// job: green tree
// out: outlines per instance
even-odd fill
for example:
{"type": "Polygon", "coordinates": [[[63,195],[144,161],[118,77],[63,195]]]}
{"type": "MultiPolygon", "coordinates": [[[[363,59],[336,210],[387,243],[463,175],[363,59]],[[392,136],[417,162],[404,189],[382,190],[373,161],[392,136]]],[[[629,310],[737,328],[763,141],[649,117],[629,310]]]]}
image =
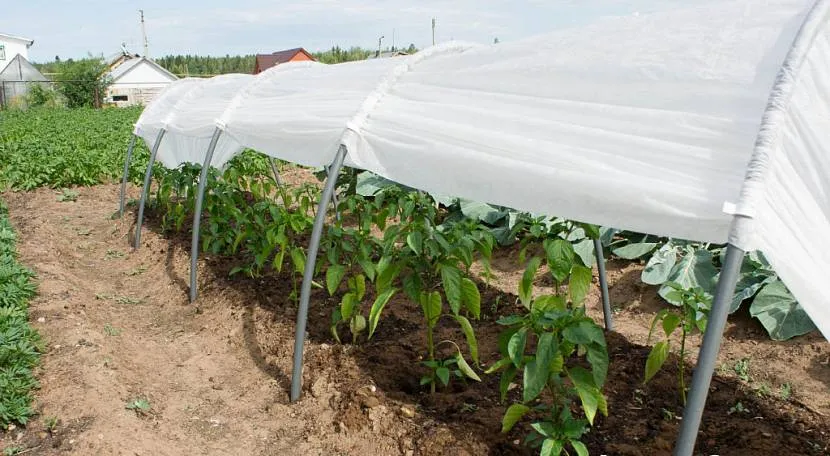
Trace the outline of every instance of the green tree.
{"type": "Polygon", "coordinates": [[[73,61],[68,61],[60,66],[56,79],[58,83],[58,90],[65,98],[67,106],[71,108],[86,107],[94,107],[103,96],[111,81],[105,73],[107,68],[102,60],[95,58],[88,58],[83,60],[73,61]]]}

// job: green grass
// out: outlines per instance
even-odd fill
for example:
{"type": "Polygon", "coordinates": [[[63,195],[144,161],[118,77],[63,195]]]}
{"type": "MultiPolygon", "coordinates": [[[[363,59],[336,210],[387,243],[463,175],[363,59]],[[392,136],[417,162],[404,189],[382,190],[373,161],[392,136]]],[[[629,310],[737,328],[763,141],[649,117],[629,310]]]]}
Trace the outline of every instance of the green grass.
{"type": "MultiPolygon", "coordinates": [[[[0,166],[0,189],[28,190],[46,186],[56,188],[79,186],[87,186],[120,179],[123,172],[123,163],[133,126],[141,113],[141,107],[133,108],[96,110],[90,109],[38,108],[25,111],[11,109],[0,111],[0,166]]],[[[148,159],[148,154],[142,142],[138,141],[131,165],[131,179],[138,181],[143,175],[148,159]]]]}
{"type": "Polygon", "coordinates": [[[17,262],[15,243],[16,238],[8,219],[8,213],[4,204],[0,201],[0,426],[4,427],[13,422],[25,424],[33,413],[31,406],[31,391],[38,386],[32,371],[38,361],[40,349],[40,338],[36,331],[28,324],[28,300],[35,295],[35,287],[32,281],[32,272],[17,262]]]}

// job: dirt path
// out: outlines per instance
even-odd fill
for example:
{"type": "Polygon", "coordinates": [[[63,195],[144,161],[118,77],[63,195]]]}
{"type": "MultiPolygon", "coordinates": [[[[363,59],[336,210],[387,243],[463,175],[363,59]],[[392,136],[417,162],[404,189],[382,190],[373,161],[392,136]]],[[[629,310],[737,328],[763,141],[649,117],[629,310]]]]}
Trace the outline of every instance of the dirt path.
{"type": "MultiPolygon", "coordinates": [[[[0,446],[18,445],[34,454],[122,455],[351,455],[526,454],[515,443],[518,435],[497,436],[502,406],[480,391],[494,390],[492,383],[451,396],[423,399],[412,374],[419,349],[417,336],[408,336],[416,326],[403,315],[390,314],[370,346],[330,346],[326,296],[315,296],[321,305],[313,308],[305,376],[307,391],[299,405],[287,403],[295,313],[285,282],[275,278],[227,282],[227,269],[212,266],[218,259],[204,258],[198,307],[187,303],[189,260],[181,239],[166,238],[155,232],[153,222],[143,233],[143,247],[134,253],[129,244],[131,224],[110,218],[118,202],[116,185],[81,189],[77,202],[57,202],[53,190],[4,194],[19,238],[20,260],[38,273],[39,293],[31,304],[31,319],[47,343],[37,375],[43,387],[35,393],[38,416],[25,430],[4,433],[0,446]],[[138,412],[125,408],[130,401],[148,399],[150,411],[138,412]],[[53,430],[46,429],[52,416],[60,420],[53,430]]],[[[751,396],[753,389],[765,383],[774,396],[783,383],[792,384],[794,397],[812,411],[792,429],[778,431],[774,420],[760,432],[774,450],[775,442],[816,428],[830,414],[828,344],[815,335],[782,344],[768,341],[756,323],[740,320],[730,324],[721,360],[725,370],[716,382],[723,395],[724,416],[739,390],[751,396]],[[750,358],[750,384],[725,386],[735,361],[750,358]]],[[[658,303],[655,292],[639,282],[637,265],[609,265],[617,329],[632,342],[644,343],[649,321],[658,303]]],[[[667,454],[678,423],[660,423],[660,415],[626,430],[623,408],[631,399],[631,384],[610,389],[610,408],[621,424],[617,437],[653,446],[643,454],[667,454]]],[[[500,278],[494,284],[512,293],[521,271],[493,261],[500,278]]],[[[493,349],[492,329],[484,328],[480,337],[482,357],[493,349]]],[[[636,384],[643,358],[633,359],[628,374],[636,384]]],[[[591,314],[599,318],[598,297],[594,290],[588,303],[591,314]]],[[[810,435],[796,439],[827,442],[827,435],[810,435]]],[[[741,433],[710,426],[714,442],[719,432],[741,433]]],[[[671,376],[665,378],[668,397],[673,397],[671,376]]],[[[630,450],[614,454],[640,454],[637,444],[630,450]]],[[[748,416],[746,426],[755,426],[748,416]]]]}

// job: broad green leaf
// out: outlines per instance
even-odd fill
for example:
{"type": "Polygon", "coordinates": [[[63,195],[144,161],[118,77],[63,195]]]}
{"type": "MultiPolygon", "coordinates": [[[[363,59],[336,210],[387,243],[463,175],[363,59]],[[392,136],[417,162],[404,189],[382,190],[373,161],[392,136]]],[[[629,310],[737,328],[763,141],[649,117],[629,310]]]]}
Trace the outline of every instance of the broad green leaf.
{"type": "Polygon", "coordinates": [[[353,292],[350,292],[345,294],[341,300],[341,307],[340,305],[342,320],[349,320],[353,314],[354,310],[359,302],[358,302],[357,298],[353,292]]]}
{"type": "Polygon", "coordinates": [[[521,362],[523,358],[527,339],[527,328],[521,328],[511,337],[508,343],[508,353],[514,364],[517,368],[521,366],[521,362]]]}
{"type": "Polygon", "coordinates": [[[540,456],[560,456],[563,449],[563,445],[562,441],[552,438],[546,438],[543,442],[540,451],[540,456]]]}
{"type": "Polygon", "coordinates": [[[436,290],[430,293],[421,295],[421,306],[429,327],[434,327],[437,323],[440,317],[442,308],[442,301],[441,296],[436,290]]]}
{"type": "Polygon", "coordinates": [[[775,281],[763,287],[758,293],[752,303],[750,310],[752,316],[758,318],[773,340],[785,340],[807,333],[816,329],[810,318],[781,281],[775,281]]]}
{"type": "Polygon", "coordinates": [[[365,171],[358,174],[356,179],[357,183],[355,191],[359,195],[367,197],[375,195],[388,187],[393,187],[398,185],[394,182],[367,171],[365,171]]]}
{"type": "Polygon", "coordinates": [[[652,285],[658,285],[662,284],[668,280],[671,272],[677,260],[677,254],[676,247],[670,243],[666,243],[650,258],[642,272],[641,276],[641,280],[645,283],[652,285]]]}
{"type": "Polygon", "coordinates": [[[531,310],[534,314],[539,314],[553,310],[565,310],[566,306],[566,303],[563,297],[551,295],[538,296],[532,303],[531,310]]]}
{"type": "Polygon", "coordinates": [[[450,372],[448,368],[444,367],[440,367],[435,370],[436,377],[437,376],[442,383],[446,386],[449,382],[450,372]]]}
{"type": "Polygon", "coordinates": [[[365,276],[362,274],[358,274],[348,279],[348,283],[351,290],[353,292],[356,294],[356,300],[361,301],[365,295],[366,288],[365,281],[365,276]]]}
{"type": "Polygon", "coordinates": [[[508,408],[503,417],[502,422],[502,428],[501,432],[504,433],[509,432],[521,418],[531,410],[530,407],[523,404],[511,404],[508,408]]]}
{"type": "Polygon", "coordinates": [[[591,224],[585,223],[577,223],[578,226],[583,229],[586,237],[592,240],[595,239],[599,239],[601,235],[601,231],[599,226],[591,224]]]}
{"type": "Polygon", "coordinates": [[[510,316],[503,317],[497,320],[496,323],[503,326],[511,326],[523,322],[523,317],[519,315],[508,315],[510,316]]]}
{"type": "Polygon", "coordinates": [[[548,437],[552,436],[558,433],[552,422],[546,421],[536,422],[531,424],[531,427],[539,434],[543,436],[548,437]]]}
{"type": "Polygon", "coordinates": [[[366,329],[366,319],[362,315],[358,314],[351,319],[350,326],[351,333],[355,336],[361,332],[366,329]]]}
{"type": "Polygon", "coordinates": [[[440,271],[445,295],[453,314],[458,315],[460,311],[462,303],[461,296],[462,296],[461,283],[461,272],[457,267],[445,264],[440,266],[440,271]]]}
{"type": "Polygon", "coordinates": [[[595,264],[596,260],[593,240],[587,238],[573,244],[574,251],[584,266],[591,268],[595,264]]]}
{"type": "Polygon", "coordinates": [[[459,324],[465,336],[470,352],[471,357],[476,365],[479,365],[478,348],[476,337],[472,326],[467,318],[463,316],[457,315],[453,317],[459,324]]]}
{"type": "Polygon", "coordinates": [[[461,213],[465,216],[471,219],[484,222],[489,225],[493,225],[507,216],[507,212],[485,203],[476,202],[463,199],[459,199],[461,213]]]}
{"type": "Polygon", "coordinates": [[[615,235],[621,231],[613,228],[605,227],[600,227],[599,231],[600,235],[599,237],[601,242],[603,246],[607,246],[611,244],[614,239],[615,235]]]}
{"type": "Polygon", "coordinates": [[[334,295],[340,284],[345,274],[346,270],[344,266],[340,265],[330,265],[326,272],[326,282],[327,288],[329,295],[334,295]]]}
{"type": "Polygon", "coordinates": [[[524,377],[523,400],[526,403],[536,398],[542,391],[547,383],[550,373],[551,362],[558,351],[558,347],[552,333],[545,332],[541,335],[538,341],[535,359],[525,366],[524,377]]]}
{"type": "Polygon", "coordinates": [[[589,291],[592,279],[592,270],[587,267],[578,265],[573,267],[569,281],[569,290],[571,302],[576,305],[582,305],[583,302],[589,291]]]}
{"type": "Polygon", "coordinates": [[[558,350],[554,355],[550,363],[549,368],[549,373],[553,375],[557,375],[561,373],[564,367],[564,359],[563,354],[558,350]]]}
{"type": "Polygon", "coordinates": [[[393,288],[385,291],[376,298],[370,310],[369,317],[369,329],[368,338],[371,339],[375,331],[378,324],[381,313],[388,302],[397,291],[398,290],[393,288]]]}
{"type": "Polygon", "coordinates": [[[460,353],[457,353],[457,365],[459,369],[463,374],[469,378],[480,382],[481,380],[480,378],[475,372],[469,365],[460,353]]]}
{"type": "Polygon", "coordinates": [[[612,247],[611,251],[615,255],[623,259],[633,260],[641,257],[649,253],[655,249],[658,244],[653,242],[644,242],[642,243],[630,243],[620,247],[612,247]]]}
{"type": "Polygon", "coordinates": [[[467,310],[473,318],[478,319],[480,318],[481,297],[477,286],[473,281],[465,277],[461,281],[461,294],[463,303],[467,310]]]}
{"type": "Polygon", "coordinates": [[[644,383],[646,383],[658,372],[665,362],[668,356],[669,350],[669,345],[668,341],[662,341],[655,344],[648,356],[646,363],[645,372],[644,383]]]}
{"type": "Polygon", "coordinates": [[[761,273],[752,273],[748,274],[743,274],[739,279],[736,285],[735,293],[730,307],[729,314],[733,313],[739,309],[741,304],[746,300],[756,295],[759,290],[766,284],[776,280],[774,274],[769,275],[761,273]]]}
{"type": "Polygon", "coordinates": [[[512,360],[509,358],[501,358],[487,369],[485,370],[485,374],[491,374],[496,372],[508,366],[512,365],[512,360]]]}
{"type": "Polygon", "coordinates": [[[575,254],[573,247],[570,242],[563,239],[556,239],[551,241],[545,241],[543,245],[547,255],[548,267],[556,282],[563,283],[568,277],[574,264],[575,254]]]}
{"type": "Polygon", "coordinates": [[[662,326],[666,337],[669,337],[681,323],[681,318],[678,314],[670,313],[663,318],[662,322],[662,326]]]}
{"type": "Polygon", "coordinates": [[[377,281],[376,285],[377,291],[381,293],[389,289],[394,281],[400,273],[401,268],[399,264],[388,264],[381,270],[379,262],[377,277],[377,281]]]}
{"type": "Polygon", "coordinates": [[[592,321],[582,320],[575,324],[572,324],[563,329],[562,334],[565,340],[575,344],[585,345],[595,343],[606,346],[603,329],[592,321]]]}
{"type": "MultiPolygon", "coordinates": [[[[668,281],[676,283],[684,289],[699,287],[710,294],[714,291],[715,279],[717,275],[717,271],[714,266],[711,252],[701,249],[695,250],[688,250],[683,257],[672,269],[668,281]]],[[[666,283],[659,289],[659,294],[668,302],[674,305],[681,305],[682,303],[678,300],[676,295],[670,292],[676,291],[666,283]]]]}
{"type": "Polygon", "coordinates": [[[519,297],[523,306],[529,310],[531,306],[533,283],[536,273],[541,263],[541,258],[537,257],[534,257],[529,260],[519,285],[519,297]]]}
{"type": "Polygon", "coordinates": [[[587,359],[591,365],[591,368],[594,379],[594,384],[598,387],[602,387],[606,379],[609,366],[609,356],[606,347],[598,344],[592,344],[588,346],[587,353],[587,359]]]}
{"type": "Polygon", "coordinates": [[[337,330],[337,326],[342,320],[341,312],[339,308],[336,308],[332,314],[332,322],[330,328],[331,333],[334,338],[338,344],[342,343],[339,337],[338,331],[337,330]]]}
{"type": "Polygon", "coordinates": [[[594,384],[593,375],[582,367],[574,367],[568,370],[568,376],[573,384],[581,400],[583,410],[589,423],[592,425],[602,397],[602,394],[594,384]]]}
{"type": "Polygon", "coordinates": [[[589,453],[587,447],[580,441],[574,440],[572,440],[569,442],[576,452],[578,456],[589,456],[589,453]]]}
{"type": "Polygon", "coordinates": [[[365,274],[369,279],[370,282],[375,280],[376,271],[374,265],[370,260],[364,259],[358,259],[357,262],[361,267],[365,274]]]}
{"type": "Polygon", "coordinates": [[[407,237],[407,244],[410,248],[415,254],[420,254],[422,250],[423,246],[423,237],[421,233],[417,231],[412,231],[407,237]]]}
{"type": "Polygon", "coordinates": [[[419,301],[421,296],[422,286],[421,281],[417,274],[413,273],[403,276],[403,287],[404,291],[409,298],[414,301],[419,301]]]}
{"type": "Polygon", "coordinates": [[[293,265],[296,273],[300,274],[304,273],[306,258],[304,251],[300,248],[293,248],[290,253],[293,265]]]}

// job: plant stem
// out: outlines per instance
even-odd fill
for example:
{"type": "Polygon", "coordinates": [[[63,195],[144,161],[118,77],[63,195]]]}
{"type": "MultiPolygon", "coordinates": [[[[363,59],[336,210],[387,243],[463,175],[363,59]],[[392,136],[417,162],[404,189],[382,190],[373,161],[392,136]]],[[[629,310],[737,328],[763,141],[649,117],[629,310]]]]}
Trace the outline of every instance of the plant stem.
{"type": "MultiPolygon", "coordinates": [[[[432,326],[428,324],[427,327],[427,335],[428,361],[434,361],[434,351],[433,334],[433,330],[432,326]]],[[[436,389],[435,386],[435,381],[430,383],[430,390],[431,394],[434,394],[436,389]]],[[[434,376],[434,370],[433,373],[433,380],[435,380],[434,376]]]]}

